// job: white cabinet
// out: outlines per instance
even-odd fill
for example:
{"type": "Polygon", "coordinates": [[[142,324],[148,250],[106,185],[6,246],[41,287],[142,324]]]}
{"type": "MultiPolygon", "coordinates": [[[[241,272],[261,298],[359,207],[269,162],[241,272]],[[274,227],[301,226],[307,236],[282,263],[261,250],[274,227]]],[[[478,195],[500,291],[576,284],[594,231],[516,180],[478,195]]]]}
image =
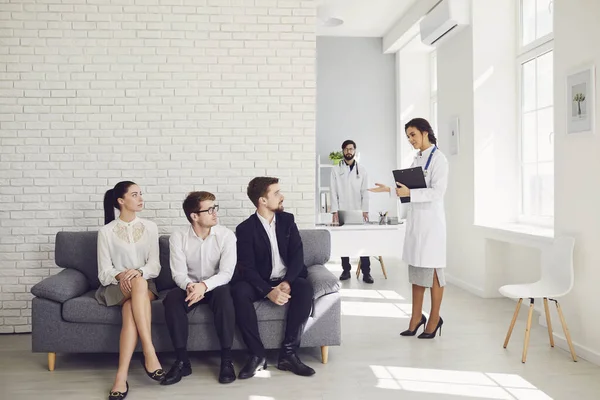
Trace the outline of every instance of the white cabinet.
{"type": "Polygon", "coordinates": [[[317,192],[315,197],[316,201],[316,209],[315,213],[316,217],[316,223],[327,223],[331,222],[331,210],[330,187],[330,179],[331,169],[334,166],[332,161],[328,160],[328,163],[322,163],[320,157],[317,157],[317,163],[316,174],[317,172],[316,182],[317,192]]]}

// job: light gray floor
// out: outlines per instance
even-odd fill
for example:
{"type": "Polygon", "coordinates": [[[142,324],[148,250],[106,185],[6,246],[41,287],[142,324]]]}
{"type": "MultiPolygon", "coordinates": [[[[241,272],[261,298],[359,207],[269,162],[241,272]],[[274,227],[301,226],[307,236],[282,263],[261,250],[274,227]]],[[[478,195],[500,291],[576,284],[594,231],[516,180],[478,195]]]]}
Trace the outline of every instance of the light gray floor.
{"type": "MultiPolygon", "coordinates": [[[[558,348],[550,349],[546,329],[534,323],[527,364],[520,363],[527,306],[523,308],[507,351],[501,347],[516,303],[503,299],[483,300],[452,286],[447,287],[441,312],[445,322],[442,336],[432,340],[399,337],[398,333],[406,327],[408,315],[401,310],[410,310],[410,288],[406,281],[407,269],[395,260],[386,260],[389,279],[384,279],[377,262],[372,260],[374,284],[368,285],[352,276],[352,280],[344,282],[343,317],[343,343],[341,347],[331,347],[328,365],[320,364],[320,349],[307,349],[300,352],[301,359],[316,369],[316,375],[310,378],[298,377],[274,368],[277,352],[270,353],[270,367],[263,376],[222,386],[216,380],[219,358],[217,353],[195,353],[193,357],[193,375],[173,386],[163,388],[146,377],[138,360],[133,361],[129,378],[130,392],[128,399],[167,399],[218,398],[235,400],[342,399],[508,399],[527,400],[556,399],[600,399],[600,368],[582,360],[574,364],[567,352],[558,348]]],[[[0,335],[0,399],[106,399],[116,371],[117,354],[85,355],[58,355],[55,372],[46,371],[46,355],[30,353],[30,335],[0,335]]],[[[244,354],[236,353],[236,372],[245,360],[244,354]]],[[[166,369],[172,361],[172,355],[160,355],[166,369]]],[[[341,271],[340,264],[331,264],[330,268],[337,276],[341,271]]],[[[555,320],[555,329],[561,325],[555,320]]]]}

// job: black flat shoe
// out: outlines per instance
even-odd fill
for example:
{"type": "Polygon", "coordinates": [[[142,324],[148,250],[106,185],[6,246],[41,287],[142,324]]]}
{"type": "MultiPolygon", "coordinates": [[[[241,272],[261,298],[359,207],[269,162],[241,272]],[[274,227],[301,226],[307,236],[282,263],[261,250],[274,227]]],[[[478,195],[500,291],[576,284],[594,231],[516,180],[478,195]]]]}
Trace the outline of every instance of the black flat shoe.
{"type": "Polygon", "coordinates": [[[440,334],[441,337],[441,328],[443,324],[443,320],[440,316],[440,318],[437,325],[435,329],[432,333],[428,333],[424,331],[423,333],[418,336],[418,339],[431,339],[435,338],[436,335],[439,328],[440,334]]]}
{"type": "Polygon", "coordinates": [[[146,369],[145,362],[145,358],[143,354],[142,353],[141,362],[146,374],[152,379],[156,381],[160,382],[164,379],[165,375],[164,369],[160,368],[152,372],[150,372],[146,369]]]}
{"type": "Polygon", "coordinates": [[[236,380],[236,377],[233,363],[231,359],[221,360],[221,364],[219,378],[219,383],[224,384],[230,383],[236,380]]]}
{"type": "Polygon", "coordinates": [[[258,372],[262,370],[267,370],[267,362],[265,357],[251,356],[243,368],[238,375],[239,379],[247,379],[253,377],[258,372]]]}
{"type": "Polygon", "coordinates": [[[190,362],[185,363],[182,361],[177,360],[172,366],[171,368],[160,383],[162,385],[169,385],[174,384],[180,381],[182,377],[191,375],[192,371],[190,362]]]}
{"type": "Polygon", "coordinates": [[[115,391],[111,391],[110,390],[108,399],[111,400],[120,400],[124,399],[127,395],[129,390],[128,382],[126,382],[126,384],[127,390],[124,392],[115,391]]]}
{"type": "Polygon", "coordinates": [[[421,326],[426,324],[427,319],[426,319],[425,315],[422,314],[421,320],[414,330],[411,331],[410,329],[404,331],[399,334],[402,336],[415,336],[418,330],[421,326]]]}

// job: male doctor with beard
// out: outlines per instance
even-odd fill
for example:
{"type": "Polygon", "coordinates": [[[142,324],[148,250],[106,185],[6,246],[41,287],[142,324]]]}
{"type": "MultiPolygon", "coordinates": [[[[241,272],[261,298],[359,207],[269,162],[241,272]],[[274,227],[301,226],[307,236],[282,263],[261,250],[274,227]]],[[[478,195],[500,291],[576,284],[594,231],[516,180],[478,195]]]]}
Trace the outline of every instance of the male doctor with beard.
{"type": "MultiPolygon", "coordinates": [[[[369,218],[368,212],[369,208],[368,175],[364,167],[355,160],[356,148],[355,142],[351,140],[347,140],[342,143],[342,148],[344,159],[337,165],[333,167],[331,175],[331,210],[333,214],[333,224],[339,223],[338,210],[349,211],[362,210],[364,220],[368,222],[369,218]]],[[[372,284],[374,281],[370,273],[370,261],[369,256],[361,256],[360,263],[364,282],[372,284]]],[[[339,280],[346,280],[350,278],[351,265],[348,257],[341,257],[342,262],[343,272],[340,276],[339,280]]]]}

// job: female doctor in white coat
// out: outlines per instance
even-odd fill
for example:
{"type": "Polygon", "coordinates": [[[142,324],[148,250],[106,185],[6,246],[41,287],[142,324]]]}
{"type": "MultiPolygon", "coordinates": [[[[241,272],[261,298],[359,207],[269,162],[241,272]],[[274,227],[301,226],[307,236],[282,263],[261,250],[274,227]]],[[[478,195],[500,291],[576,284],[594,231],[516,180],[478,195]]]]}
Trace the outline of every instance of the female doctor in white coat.
{"type": "MultiPolygon", "coordinates": [[[[406,233],[402,259],[409,265],[409,280],[412,285],[412,316],[407,330],[401,333],[402,336],[414,336],[422,325],[427,324],[422,334],[417,337],[425,340],[434,338],[443,325],[443,319],[439,316],[445,282],[444,269],[446,265],[446,225],[443,199],[446,191],[448,178],[448,163],[446,157],[437,147],[437,140],[429,123],[425,119],[416,118],[405,124],[405,132],[409,141],[414,148],[419,150],[411,167],[423,167],[427,189],[410,189],[398,182],[395,192],[396,196],[409,198],[406,222],[406,233]],[[428,322],[422,311],[424,294],[426,287],[431,289],[431,310],[428,322]]],[[[376,184],[376,188],[369,190],[373,192],[391,192],[390,188],[381,184],[376,184]]]]}

